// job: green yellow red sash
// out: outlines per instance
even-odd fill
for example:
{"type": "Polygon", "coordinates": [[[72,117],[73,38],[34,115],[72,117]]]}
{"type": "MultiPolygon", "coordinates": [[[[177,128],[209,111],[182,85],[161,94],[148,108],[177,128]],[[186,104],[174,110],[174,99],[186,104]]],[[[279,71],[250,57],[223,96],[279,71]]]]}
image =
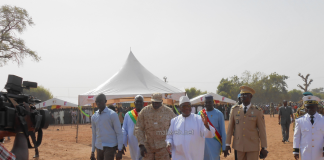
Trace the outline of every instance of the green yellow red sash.
{"type": "Polygon", "coordinates": [[[222,138],[218,131],[217,130],[210,121],[208,117],[205,109],[201,109],[203,110],[199,111],[198,115],[206,116],[204,115],[206,115],[207,120],[210,126],[212,126],[215,130],[215,137],[212,137],[217,140],[221,145],[222,147],[222,138]]]}
{"type": "Polygon", "coordinates": [[[130,117],[134,123],[135,125],[137,120],[138,115],[137,111],[135,110],[137,109],[134,109],[128,112],[128,113],[130,117]]]}

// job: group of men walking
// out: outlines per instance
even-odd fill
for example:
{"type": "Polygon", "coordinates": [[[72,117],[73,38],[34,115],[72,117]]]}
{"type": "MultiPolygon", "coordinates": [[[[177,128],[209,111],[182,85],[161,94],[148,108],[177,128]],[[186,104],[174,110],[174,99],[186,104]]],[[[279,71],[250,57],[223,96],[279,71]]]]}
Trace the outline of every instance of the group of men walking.
{"type": "Polygon", "coordinates": [[[191,113],[192,106],[188,97],[184,96],[180,97],[179,103],[181,114],[177,116],[171,109],[163,104],[162,94],[159,93],[153,94],[151,100],[152,104],[144,107],[144,99],[141,95],[135,96],[135,108],[126,114],[121,128],[117,113],[105,107],[106,99],[105,95],[101,94],[96,98],[96,103],[99,109],[92,117],[92,148],[91,159],[95,158],[94,151],[97,150],[97,160],[113,160],[115,155],[117,160],[121,159],[126,150],[126,147],[129,146],[130,153],[133,160],[167,160],[172,158],[174,160],[215,160],[220,159],[220,155],[228,156],[231,151],[231,140],[234,135],[232,146],[236,153],[236,158],[240,160],[258,160],[260,150],[261,157],[267,157],[267,143],[265,125],[263,114],[260,108],[251,105],[251,100],[255,92],[252,88],[242,85],[239,99],[243,102],[240,102],[231,110],[228,129],[226,135],[225,128],[224,117],[222,113],[213,107],[214,103],[213,96],[206,95],[204,103],[205,109],[203,109],[197,114],[191,113]],[[258,146],[261,140],[261,148],[258,146]]]}
{"type": "MultiPolygon", "coordinates": [[[[125,114],[122,128],[117,113],[105,107],[106,101],[105,95],[101,94],[96,98],[96,103],[99,109],[92,117],[92,148],[91,159],[95,159],[94,151],[97,150],[97,160],[113,160],[115,156],[117,160],[121,159],[128,145],[132,160],[167,160],[172,158],[174,160],[214,160],[220,159],[220,155],[227,157],[231,152],[231,145],[234,150],[236,160],[254,160],[266,158],[268,154],[267,147],[266,127],[262,109],[256,106],[250,104],[255,92],[253,89],[247,86],[241,86],[237,104],[231,110],[227,132],[225,132],[225,126],[223,114],[218,110],[213,108],[214,102],[212,96],[206,95],[204,103],[205,109],[203,109],[197,114],[191,113],[191,106],[189,98],[185,96],[180,97],[179,102],[179,107],[181,114],[177,116],[170,108],[162,104],[163,100],[160,93],[153,94],[151,98],[152,104],[144,107],[144,97],[140,95],[135,97],[135,108],[125,114]]],[[[295,160],[299,158],[300,151],[302,159],[323,159],[324,129],[322,129],[324,124],[323,116],[317,113],[318,98],[310,95],[303,97],[306,114],[297,118],[294,136],[294,153],[295,160]]],[[[294,116],[291,107],[287,105],[287,101],[283,101],[284,106],[279,108],[278,119],[282,129],[283,142],[289,142],[289,129],[290,123],[294,122],[294,116]]]]}

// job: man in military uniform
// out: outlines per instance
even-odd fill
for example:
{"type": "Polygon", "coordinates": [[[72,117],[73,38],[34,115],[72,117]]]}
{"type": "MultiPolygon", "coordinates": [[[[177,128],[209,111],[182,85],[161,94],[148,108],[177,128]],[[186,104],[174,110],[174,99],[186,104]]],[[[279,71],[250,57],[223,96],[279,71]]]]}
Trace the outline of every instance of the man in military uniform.
{"type": "MultiPolygon", "coordinates": [[[[232,109],[237,106],[239,107],[242,103],[241,96],[241,94],[239,93],[237,98],[238,100],[236,104],[232,106],[231,110],[230,111],[230,115],[232,110],[232,109]]],[[[237,150],[234,150],[234,154],[235,160],[237,160],[237,150]]],[[[235,130],[233,133],[233,137],[235,132],[235,130]]]]}
{"type": "MultiPolygon", "coordinates": [[[[306,110],[304,106],[304,103],[302,106],[298,108],[294,116],[295,116],[296,119],[300,117],[301,117],[306,114],[306,110]]],[[[313,94],[309,92],[305,92],[304,91],[303,96],[313,96],[313,94]]],[[[295,128],[295,122],[293,125],[293,131],[295,128]]]]}
{"type": "Polygon", "coordinates": [[[275,107],[274,109],[274,105],[271,101],[270,108],[270,116],[271,118],[271,114],[274,118],[275,107]]]}
{"type": "Polygon", "coordinates": [[[324,128],[323,130],[324,122],[324,117],[317,112],[318,106],[320,99],[315,96],[303,96],[304,105],[307,109],[307,113],[301,117],[296,120],[296,126],[294,134],[293,151],[294,157],[296,160],[299,159],[299,151],[301,154],[301,160],[323,160],[324,158],[323,146],[324,142],[324,128]]]}
{"type": "Polygon", "coordinates": [[[224,151],[224,155],[226,158],[229,154],[228,151],[232,152],[230,146],[232,137],[231,137],[235,129],[232,147],[237,151],[237,156],[238,160],[258,160],[259,153],[260,147],[260,140],[261,142],[261,150],[260,155],[263,159],[268,155],[267,148],[267,142],[265,124],[263,112],[260,108],[251,105],[251,100],[255,92],[252,88],[245,86],[241,86],[240,89],[241,98],[243,103],[239,106],[233,107],[231,113],[227,133],[226,146],[226,150],[224,151]]]}
{"type": "Polygon", "coordinates": [[[173,111],[168,107],[162,104],[163,100],[162,99],[162,94],[158,93],[154,93],[151,98],[152,104],[144,107],[138,115],[137,122],[135,126],[135,135],[138,141],[138,142],[143,160],[171,160],[168,152],[166,149],[167,143],[165,142],[168,129],[169,129],[171,120],[172,118],[176,117],[173,111]]]}

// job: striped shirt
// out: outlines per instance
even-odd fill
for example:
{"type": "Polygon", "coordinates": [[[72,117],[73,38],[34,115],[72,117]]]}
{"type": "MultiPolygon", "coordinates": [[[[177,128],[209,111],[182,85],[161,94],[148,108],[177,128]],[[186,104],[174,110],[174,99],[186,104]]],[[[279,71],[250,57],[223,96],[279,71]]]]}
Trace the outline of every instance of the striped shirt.
{"type": "Polygon", "coordinates": [[[4,146],[0,144],[0,160],[16,160],[16,156],[11,152],[7,150],[4,146]]]}

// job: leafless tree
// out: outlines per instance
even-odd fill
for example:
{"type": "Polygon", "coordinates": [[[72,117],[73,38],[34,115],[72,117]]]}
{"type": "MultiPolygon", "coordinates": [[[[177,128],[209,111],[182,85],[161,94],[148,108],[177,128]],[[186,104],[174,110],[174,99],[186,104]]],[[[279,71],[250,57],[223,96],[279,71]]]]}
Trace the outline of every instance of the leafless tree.
{"type": "Polygon", "coordinates": [[[298,75],[299,76],[300,76],[305,83],[304,82],[303,86],[299,84],[297,86],[303,90],[305,91],[303,92],[307,92],[310,85],[313,81],[313,79],[310,79],[308,82],[308,79],[310,75],[311,74],[307,74],[305,78],[300,72],[298,75]]]}

